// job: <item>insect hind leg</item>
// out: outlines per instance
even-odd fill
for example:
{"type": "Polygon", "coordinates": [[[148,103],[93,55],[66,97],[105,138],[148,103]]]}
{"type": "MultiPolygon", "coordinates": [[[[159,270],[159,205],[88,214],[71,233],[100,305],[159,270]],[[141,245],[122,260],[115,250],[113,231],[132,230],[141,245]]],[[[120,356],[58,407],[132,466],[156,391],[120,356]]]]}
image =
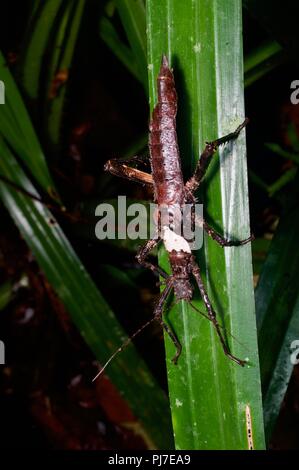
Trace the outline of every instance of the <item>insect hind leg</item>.
{"type": "Polygon", "coordinates": [[[220,341],[223,350],[225,355],[230,359],[235,362],[239,365],[243,367],[247,362],[238,358],[231,353],[229,348],[221,331],[216,315],[216,313],[213,308],[205,287],[201,277],[200,270],[195,260],[193,260],[192,273],[196,281],[201,295],[206,307],[209,320],[212,322],[220,341]]]}
{"type": "Polygon", "coordinates": [[[154,318],[157,319],[172,341],[176,348],[176,352],[174,357],[172,358],[172,362],[176,365],[182,350],[182,347],[176,335],[172,329],[163,319],[163,308],[166,301],[173,287],[173,280],[171,276],[169,276],[166,281],[166,286],[159,298],[158,302],[154,311],[154,318]]]}

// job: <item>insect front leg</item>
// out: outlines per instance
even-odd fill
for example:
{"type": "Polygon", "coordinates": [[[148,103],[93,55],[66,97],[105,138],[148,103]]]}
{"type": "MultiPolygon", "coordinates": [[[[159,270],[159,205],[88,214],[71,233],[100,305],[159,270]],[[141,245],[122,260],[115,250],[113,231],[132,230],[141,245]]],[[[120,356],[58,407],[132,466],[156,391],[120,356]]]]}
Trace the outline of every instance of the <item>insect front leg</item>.
{"type": "Polygon", "coordinates": [[[147,241],[146,244],[139,248],[138,252],[136,256],[137,261],[143,266],[155,272],[161,276],[165,279],[169,277],[167,273],[161,268],[153,263],[146,260],[147,257],[152,250],[152,249],[156,247],[161,240],[160,238],[154,238],[147,241]]]}
{"type": "Polygon", "coordinates": [[[245,239],[241,240],[229,240],[221,235],[202,218],[197,215],[196,215],[195,219],[195,223],[199,226],[203,228],[210,237],[214,240],[222,247],[228,247],[245,245],[254,239],[254,236],[252,235],[245,239]]]}
{"type": "Polygon", "coordinates": [[[246,365],[246,361],[240,359],[235,356],[231,353],[227,344],[223,336],[216,316],[216,312],[214,310],[208,295],[201,276],[199,267],[193,259],[192,266],[192,272],[195,279],[197,283],[201,296],[205,304],[208,314],[209,318],[213,324],[221,343],[224,353],[228,357],[233,361],[242,366],[246,365]]]}
{"type": "Polygon", "coordinates": [[[239,135],[241,131],[246,125],[248,121],[247,117],[242,124],[238,126],[236,130],[214,141],[206,143],[206,146],[197,163],[197,165],[193,175],[186,183],[185,186],[186,191],[192,194],[196,191],[200,184],[206,172],[210,162],[211,158],[214,154],[220,145],[222,145],[232,140],[236,139],[239,135]]]}
{"type": "Polygon", "coordinates": [[[104,166],[104,170],[109,172],[114,175],[134,181],[152,186],[153,184],[153,179],[151,174],[150,174],[129,166],[126,164],[132,162],[133,159],[137,160],[140,158],[136,156],[128,160],[124,160],[112,159],[106,162],[104,166]]]}

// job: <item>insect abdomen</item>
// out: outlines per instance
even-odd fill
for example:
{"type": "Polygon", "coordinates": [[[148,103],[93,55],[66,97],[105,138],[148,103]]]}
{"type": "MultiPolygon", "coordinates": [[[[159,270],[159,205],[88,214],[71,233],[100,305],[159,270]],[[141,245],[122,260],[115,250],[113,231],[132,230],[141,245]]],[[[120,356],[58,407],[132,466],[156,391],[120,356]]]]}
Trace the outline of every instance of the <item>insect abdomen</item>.
{"type": "Polygon", "coordinates": [[[158,203],[167,205],[176,204],[183,204],[184,198],[184,185],[180,162],[179,151],[175,124],[177,107],[177,97],[175,89],[174,78],[168,64],[166,56],[163,56],[160,70],[157,81],[158,87],[158,102],[154,109],[150,126],[149,144],[151,160],[152,172],[155,190],[155,198],[158,203]]]}

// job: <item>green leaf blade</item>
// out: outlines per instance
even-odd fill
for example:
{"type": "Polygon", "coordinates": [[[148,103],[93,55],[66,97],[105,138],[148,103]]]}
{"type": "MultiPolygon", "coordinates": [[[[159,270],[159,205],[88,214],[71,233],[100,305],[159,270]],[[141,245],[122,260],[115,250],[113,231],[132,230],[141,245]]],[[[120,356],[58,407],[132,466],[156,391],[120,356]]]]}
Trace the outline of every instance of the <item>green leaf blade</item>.
{"type": "Polygon", "coordinates": [[[40,85],[40,76],[45,53],[52,30],[64,0],[47,0],[35,6],[35,7],[28,25],[27,37],[25,39],[25,46],[23,50],[20,67],[20,72],[24,89],[27,95],[33,100],[37,100],[38,98],[40,85]]]}
{"type": "Polygon", "coordinates": [[[102,39],[112,51],[116,56],[123,64],[132,74],[137,80],[142,81],[142,78],[140,77],[138,69],[135,62],[134,55],[131,49],[123,43],[119,37],[117,32],[110,20],[106,17],[102,17],[100,21],[100,34],[102,39]]]}
{"type": "MultiPolygon", "coordinates": [[[[184,304],[172,309],[166,316],[183,345],[183,351],[176,368],[171,362],[175,347],[165,338],[167,358],[168,380],[175,440],[177,449],[248,449],[248,418],[245,412],[250,408],[254,448],[263,449],[264,443],[259,368],[254,310],[254,302],[250,246],[221,249],[213,240],[205,239],[204,249],[200,250],[199,261],[210,298],[228,335],[228,339],[232,352],[240,358],[248,357],[251,364],[243,368],[233,363],[224,355],[212,325],[189,306],[184,304]]],[[[241,3],[234,1],[210,1],[204,0],[176,2],[149,0],[147,4],[149,82],[151,109],[156,101],[156,80],[162,53],[167,54],[174,69],[179,99],[178,120],[178,134],[184,170],[190,172],[207,142],[233,131],[244,119],[241,3]]],[[[213,159],[206,180],[203,196],[205,215],[209,214],[211,225],[231,238],[244,239],[249,235],[248,197],[244,134],[237,141],[220,149],[220,166],[217,156],[213,159]]],[[[195,298],[193,302],[199,310],[204,311],[203,303],[195,298]]],[[[161,262],[165,266],[165,256],[161,255],[161,262]]]]}
{"type": "Polygon", "coordinates": [[[48,169],[45,157],[38,140],[30,118],[18,88],[1,52],[0,53],[0,76],[5,84],[5,90],[6,104],[0,106],[0,129],[1,133],[11,147],[19,156],[42,188],[52,196],[56,197],[55,186],[48,169]]]}
{"type": "Polygon", "coordinates": [[[76,2],[66,2],[63,6],[59,20],[53,33],[53,38],[50,44],[51,52],[46,68],[47,70],[45,94],[44,98],[46,110],[45,115],[45,132],[49,140],[53,151],[56,153],[61,143],[62,121],[69,73],[71,66],[85,4],[84,0],[79,0],[76,2]],[[57,79],[57,74],[63,74],[65,77],[58,86],[57,90],[53,89],[53,83],[57,79]]]}
{"type": "Polygon", "coordinates": [[[115,0],[116,5],[131,48],[137,64],[138,72],[138,77],[143,84],[146,91],[147,89],[147,50],[146,35],[145,12],[144,0],[115,0]]]}

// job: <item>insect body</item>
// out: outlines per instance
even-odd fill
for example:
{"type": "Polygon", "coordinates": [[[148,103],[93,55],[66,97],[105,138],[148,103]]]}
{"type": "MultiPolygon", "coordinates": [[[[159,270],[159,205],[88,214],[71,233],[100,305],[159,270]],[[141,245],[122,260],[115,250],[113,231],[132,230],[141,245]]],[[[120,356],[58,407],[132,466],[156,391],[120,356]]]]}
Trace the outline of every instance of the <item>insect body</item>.
{"type": "MultiPolygon", "coordinates": [[[[117,159],[109,160],[104,168],[111,173],[151,185],[154,190],[154,196],[159,208],[166,208],[170,218],[175,216],[177,208],[181,208],[186,204],[195,204],[194,193],[198,188],[204,176],[211,158],[219,146],[237,138],[239,134],[246,124],[246,119],[234,132],[207,144],[198,162],[193,176],[185,183],[182,174],[176,130],[177,95],[172,71],[169,67],[167,58],[163,55],[160,71],[157,79],[158,101],[153,111],[150,127],[149,141],[150,157],[152,173],[151,175],[135,169],[131,169],[125,164],[117,159]]],[[[137,256],[139,263],[155,272],[165,279],[165,288],[160,296],[154,312],[153,319],[148,322],[141,328],[114,353],[101,370],[99,376],[111,360],[119,352],[154,319],[159,320],[161,324],[172,340],[176,347],[176,353],[172,360],[176,364],[180,355],[182,347],[176,335],[168,324],[164,322],[162,313],[164,304],[172,289],[178,300],[192,301],[193,292],[191,278],[194,278],[206,307],[207,312],[205,316],[212,322],[218,335],[225,354],[232,360],[243,367],[246,362],[232,355],[224,338],[214,310],[201,277],[201,272],[191,251],[188,241],[182,236],[174,232],[171,225],[162,226],[158,236],[148,241],[144,246],[139,249],[137,256]],[[169,255],[172,274],[168,275],[159,266],[155,265],[147,259],[149,252],[162,240],[169,255]]],[[[243,245],[249,242],[252,237],[239,241],[233,241],[225,239],[206,223],[204,219],[194,220],[218,243],[223,247],[243,245]]]]}
{"type": "MultiPolygon", "coordinates": [[[[154,109],[150,127],[149,144],[152,173],[154,183],[155,199],[159,207],[167,206],[168,214],[175,214],[177,211],[177,207],[182,207],[186,201],[186,196],[177,140],[176,127],[177,99],[173,75],[169,68],[167,58],[163,56],[162,63],[158,79],[158,102],[154,109]]],[[[165,246],[170,256],[170,263],[173,275],[173,288],[177,299],[190,301],[192,298],[193,290],[190,281],[190,265],[191,251],[187,241],[179,235],[177,235],[166,226],[162,228],[162,235],[165,246]]]]}

